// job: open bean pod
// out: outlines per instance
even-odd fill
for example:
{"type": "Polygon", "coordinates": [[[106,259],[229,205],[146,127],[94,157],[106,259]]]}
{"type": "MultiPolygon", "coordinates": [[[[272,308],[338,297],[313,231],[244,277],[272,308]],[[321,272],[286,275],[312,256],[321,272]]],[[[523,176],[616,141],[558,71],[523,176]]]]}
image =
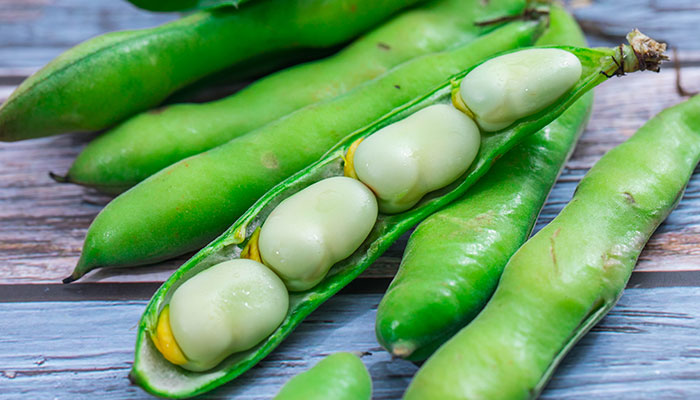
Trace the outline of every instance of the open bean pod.
{"type": "Polygon", "coordinates": [[[333,148],[320,160],[292,176],[269,191],[222,235],[191,258],[167,280],[150,301],[139,324],[134,362],[130,378],[150,392],[162,396],[181,398],[203,393],[235,378],[253,366],[280,344],[306,316],[364,271],[370,265],[403,233],[426,217],[461,197],[480,177],[484,175],[495,161],[525,138],[543,128],[559,116],[581,96],[611,76],[643,69],[657,69],[660,56],[650,44],[641,35],[632,40],[640,43],[608,49],[590,49],[570,47],[555,47],[572,53],[580,60],[582,67],[581,77],[571,89],[547,108],[517,121],[507,128],[494,132],[482,133],[481,145],[476,158],[467,171],[452,184],[428,194],[407,211],[392,215],[380,214],[368,237],[352,255],[334,265],[320,282],[309,290],[290,293],[289,307],[285,318],[276,330],[252,349],[231,355],[214,368],[203,372],[187,371],[167,362],[154,346],[151,337],[156,328],[159,316],[177,288],[200,272],[223,261],[238,258],[252,235],[278,204],[295,193],[325,178],[343,175],[345,155],[353,143],[430,105],[450,102],[454,86],[474,68],[467,70],[450,78],[434,90],[395,109],[373,123],[351,134],[333,148]]]}

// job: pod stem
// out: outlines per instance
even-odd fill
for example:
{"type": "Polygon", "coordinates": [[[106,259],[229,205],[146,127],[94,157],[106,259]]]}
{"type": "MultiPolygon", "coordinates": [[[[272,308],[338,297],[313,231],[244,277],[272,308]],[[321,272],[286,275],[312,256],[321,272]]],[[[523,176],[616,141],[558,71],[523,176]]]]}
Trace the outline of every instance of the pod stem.
{"type": "Polygon", "coordinates": [[[619,59],[614,56],[610,56],[617,69],[609,72],[603,71],[600,72],[607,77],[618,76],[622,76],[628,73],[647,70],[655,72],[659,72],[661,63],[669,59],[664,53],[668,45],[656,41],[643,34],[637,28],[635,30],[627,34],[628,45],[621,44],[618,48],[619,52],[619,59]]]}

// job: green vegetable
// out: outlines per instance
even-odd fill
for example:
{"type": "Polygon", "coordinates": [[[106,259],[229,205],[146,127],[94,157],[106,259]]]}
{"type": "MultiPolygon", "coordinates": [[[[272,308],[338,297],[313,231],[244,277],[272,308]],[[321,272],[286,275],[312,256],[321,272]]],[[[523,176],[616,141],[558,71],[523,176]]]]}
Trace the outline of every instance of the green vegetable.
{"type": "Polygon", "coordinates": [[[142,265],[176,256],[202,247],[224,231],[262,195],[273,186],[316,160],[346,135],[375,121],[395,109],[441,85],[446,77],[455,74],[496,53],[532,43],[540,31],[540,23],[532,21],[514,21],[471,43],[451,51],[425,56],[402,65],[377,79],[367,83],[344,95],[330,101],[314,104],[216,148],[181,161],[163,170],[115,199],[103,209],[89,228],[81,257],[69,281],[74,280],[96,267],[142,265]]]}
{"type": "Polygon", "coordinates": [[[290,291],[303,291],[311,288],[323,279],[332,265],[352,254],[367,237],[375,223],[378,212],[377,201],[371,190],[357,180],[342,176],[338,176],[322,180],[306,188],[281,202],[266,219],[261,228],[258,246],[262,261],[281,277],[290,291]]]}
{"type": "Polygon", "coordinates": [[[585,49],[570,47],[562,48],[578,56],[583,66],[583,75],[572,90],[547,109],[519,121],[507,129],[485,135],[476,160],[465,174],[452,185],[427,195],[413,208],[403,213],[390,215],[381,214],[365,242],[348,258],[335,264],[321,282],[308,291],[291,293],[289,310],[285,319],[275,332],[252,349],[231,356],[209,371],[197,373],[183,370],[165,360],[154,346],[150,338],[156,330],[159,316],[178,287],[201,271],[224,260],[238,258],[255,231],[281,201],[309,185],[332,176],[343,175],[345,154],[353,143],[430,105],[449,102],[453,84],[463,78],[470,70],[458,73],[432,90],[404,102],[370,124],[348,136],[315,163],[300,171],[269,191],[222,235],[190,259],[167,280],[150,301],[139,324],[134,362],[131,374],[132,380],[154,394],[171,397],[182,397],[196,395],[233,379],[251,367],[272,351],[306,316],[361,273],[404,232],[424,218],[462,196],[476,180],[485,174],[494,161],[520,142],[553,121],[586,92],[607,79],[606,75],[619,69],[613,59],[623,53],[627,67],[624,71],[631,72],[640,68],[640,64],[653,67],[655,60],[642,54],[638,60],[629,45],[612,49],[585,49]]]}
{"type": "Polygon", "coordinates": [[[444,187],[453,182],[466,171],[476,157],[481,139],[479,129],[473,120],[452,105],[440,104],[424,108],[410,117],[377,132],[359,144],[351,157],[354,168],[353,176],[366,185],[376,194],[381,212],[388,213],[398,213],[411,208],[427,193],[444,187]]]}
{"type": "Polygon", "coordinates": [[[527,0],[492,0],[486,3],[479,0],[440,0],[406,11],[358,40],[336,55],[326,59],[294,67],[262,79],[233,95],[218,101],[204,104],[181,104],[164,107],[155,112],[142,113],[122,123],[91,142],[77,158],[63,180],[97,188],[103,192],[120,193],[171,164],[220,145],[312,103],[338,96],[365,82],[375,78],[402,62],[418,56],[459,46],[494,28],[493,24],[483,27],[474,22],[523,13],[527,0]]]}
{"type": "MultiPolygon", "coordinates": [[[[265,265],[257,261],[246,259],[235,259],[220,263],[200,273],[180,286],[171,299],[169,306],[168,326],[159,325],[171,332],[165,335],[158,334],[153,338],[159,345],[163,337],[172,338],[179,352],[176,357],[169,357],[170,362],[192,371],[202,371],[210,369],[230,354],[250,349],[276,329],[285,317],[288,307],[288,292],[282,280],[265,265]]],[[[160,348],[161,353],[170,356],[173,352],[160,348]]]]}
{"type": "Polygon", "coordinates": [[[335,353],[323,359],[311,369],[292,378],[281,390],[273,400],[371,400],[372,385],[371,378],[360,358],[351,353],[335,353]]]}
{"type": "Polygon", "coordinates": [[[581,73],[581,66],[576,57],[567,51],[556,49],[541,49],[537,48],[510,54],[506,57],[483,64],[469,75],[460,85],[459,94],[465,108],[476,116],[476,122],[483,131],[496,131],[504,128],[523,117],[544,109],[566,92],[577,82],[581,73]]]}
{"type": "MultiPolygon", "coordinates": [[[[416,228],[407,244],[401,266],[377,310],[376,332],[379,343],[394,355],[412,360],[423,360],[476,316],[489,299],[508,260],[527,239],[550,190],[582,129],[588,117],[592,98],[587,95],[541,132],[525,140],[522,145],[506,155],[462,199],[428,218],[416,228]]],[[[541,45],[555,44],[578,45],[585,43],[583,35],[573,18],[560,8],[554,7],[551,12],[550,29],[537,42],[541,45]]]]}
{"type": "Polygon", "coordinates": [[[405,399],[524,399],[537,397],[566,353],[614,306],[624,289],[638,257],[648,239],[677,203],[700,158],[700,95],[664,111],[647,123],[625,143],[610,151],[589,172],[580,184],[572,200],[553,221],[524,245],[507,265],[494,296],[477,318],[436,352],[416,375],[406,394],[405,399]]]}
{"type": "Polygon", "coordinates": [[[177,89],[230,65],[267,53],[292,48],[325,47],[340,43],[358,34],[400,9],[412,4],[418,0],[341,0],[330,2],[322,0],[293,1],[283,0],[267,0],[253,3],[240,9],[228,8],[199,12],[174,22],[148,29],[110,33],[87,41],[64,53],[25,81],[0,108],[0,141],[14,141],[67,132],[105,129],[134,114],[155,106],[177,89]]]}

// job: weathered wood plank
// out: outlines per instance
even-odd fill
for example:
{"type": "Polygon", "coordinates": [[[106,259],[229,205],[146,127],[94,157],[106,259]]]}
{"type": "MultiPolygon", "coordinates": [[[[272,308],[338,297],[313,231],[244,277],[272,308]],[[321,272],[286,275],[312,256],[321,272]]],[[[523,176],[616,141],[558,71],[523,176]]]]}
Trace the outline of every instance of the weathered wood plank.
{"type": "MultiPolygon", "coordinates": [[[[142,28],[158,25],[176,18],[177,14],[156,14],[140,11],[123,0],[109,1],[77,0],[0,0],[0,67],[38,67],[45,64],[62,52],[84,40],[109,31],[142,28]]],[[[697,31],[697,22],[700,18],[700,7],[696,0],[595,0],[566,0],[565,2],[582,24],[592,35],[592,42],[596,45],[606,45],[616,42],[631,28],[637,27],[644,31],[683,49],[700,49],[696,35],[689,34],[697,31]]]]}
{"type": "MultiPolygon", "coordinates": [[[[0,399],[33,398],[88,399],[99,393],[100,399],[142,399],[151,397],[129,383],[126,377],[132,360],[135,326],[146,302],[140,301],[102,302],[85,301],[81,302],[0,303],[0,321],[14,321],[0,325],[0,399]]],[[[700,396],[700,350],[696,339],[700,331],[700,305],[696,300],[700,293],[700,288],[628,289],[617,307],[566,357],[542,399],[587,399],[591,398],[624,399],[696,398],[700,396]]],[[[329,353],[340,351],[365,351],[363,360],[369,369],[375,385],[375,399],[398,399],[417,368],[412,363],[393,359],[379,347],[374,336],[374,319],[381,294],[338,295],[311,315],[278,350],[252,370],[233,383],[202,397],[209,399],[269,399],[287,379],[312,365],[329,353]]]]}
{"type": "MultiPolygon", "coordinates": [[[[23,283],[54,282],[68,274],[77,259],[86,228],[108,198],[78,187],[56,185],[45,176],[47,170],[64,171],[91,135],[68,135],[63,137],[0,145],[0,267],[0,283],[23,283]]],[[[0,8],[0,102],[27,75],[61,51],[88,37],[114,29],[135,28],[157,24],[177,16],[144,13],[121,1],[103,2],[76,0],[57,2],[45,0],[1,0],[0,8]],[[78,25],[80,29],[53,29],[78,25]],[[12,57],[2,57],[3,51],[11,51],[12,57]],[[40,56],[26,57],[22,51],[40,56]]],[[[680,100],[672,91],[673,73],[666,71],[657,78],[637,75],[607,84],[599,90],[593,120],[550,198],[537,225],[538,229],[555,216],[570,197],[576,183],[595,160],[608,149],[633,133],[644,121],[661,109],[680,100]]],[[[566,3],[592,32],[591,41],[597,44],[622,34],[621,30],[635,24],[652,33],[654,27],[665,26],[664,34],[698,28],[686,25],[698,11],[693,0],[674,0],[661,5],[653,1],[592,1],[571,0],[566,3]],[[621,24],[604,23],[594,28],[585,21],[605,21],[617,17],[621,24]],[[673,21],[678,15],[679,23],[663,25],[660,21],[673,21]]],[[[694,270],[700,266],[697,250],[700,239],[694,195],[698,184],[696,177],[691,183],[685,200],[653,238],[641,259],[639,270],[694,270]]],[[[107,270],[88,276],[87,281],[161,281],[185,259],[181,258],[151,267],[132,269],[128,272],[107,270]]],[[[406,240],[406,235],[366,273],[365,277],[385,277],[393,275],[406,240]]],[[[700,51],[690,50],[680,55],[687,66],[684,79],[692,89],[700,74],[700,51]]],[[[684,49],[697,49],[695,39],[678,43],[684,49]]]]}
{"type": "Polygon", "coordinates": [[[0,67],[41,67],[67,49],[85,40],[104,33],[117,30],[145,28],[158,25],[177,18],[177,13],[158,14],[143,12],[124,0],[106,1],[80,0],[0,0],[0,67]]]}
{"type": "MultiPolygon", "coordinates": [[[[90,222],[109,198],[76,186],[56,184],[48,178],[47,171],[65,172],[73,159],[92,136],[78,134],[13,143],[0,143],[0,267],[0,283],[24,283],[55,282],[68,275],[77,260],[85,233],[90,222]]],[[[659,74],[644,73],[613,80],[598,88],[592,119],[575,152],[550,196],[537,224],[537,230],[551,220],[569,200],[578,181],[602,154],[634,133],[644,122],[663,109],[680,101],[674,87],[675,73],[669,68],[659,74]]],[[[638,270],[700,270],[700,197],[700,175],[696,174],[691,181],[683,201],[651,240],[640,260],[638,270]]],[[[125,270],[104,270],[86,277],[86,281],[163,281],[185,258],[181,258],[154,266],[125,270]]],[[[398,264],[407,236],[403,236],[364,276],[392,276],[398,264]]],[[[700,67],[688,67],[683,70],[684,78],[691,88],[700,80],[700,67]]]]}
{"type": "Polygon", "coordinates": [[[696,0],[565,0],[564,2],[573,12],[579,22],[589,35],[592,44],[606,46],[615,44],[633,28],[638,28],[643,32],[658,40],[662,40],[685,50],[694,49],[700,49],[700,43],[696,40],[698,29],[697,23],[700,19],[700,3],[696,0]]]}

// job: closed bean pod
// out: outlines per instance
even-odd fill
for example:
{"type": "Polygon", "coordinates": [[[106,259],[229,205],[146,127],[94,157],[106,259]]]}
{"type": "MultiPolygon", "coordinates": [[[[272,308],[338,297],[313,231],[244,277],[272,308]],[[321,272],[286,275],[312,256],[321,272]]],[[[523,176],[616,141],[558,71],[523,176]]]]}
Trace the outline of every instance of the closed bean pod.
{"type": "Polygon", "coordinates": [[[532,399],[538,395],[568,351],[612,309],[623,292],[641,251],[652,234],[676,205],[700,158],[700,95],[659,114],[648,122],[626,142],[608,152],[584,177],[571,201],[554,220],[527,242],[509,261],[493,297],[477,318],[443,346],[423,365],[406,392],[405,399],[532,399]]]}
{"type": "Polygon", "coordinates": [[[0,141],[14,141],[68,132],[82,132],[107,128],[134,114],[155,106],[175,90],[226,67],[272,52],[293,49],[327,47],[344,42],[395,12],[412,4],[418,0],[342,0],[330,2],[323,0],[294,1],[282,0],[257,1],[238,8],[230,7],[198,12],[176,21],[153,28],[109,33],[89,40],[65,52],[22,83],[0,108],[0,141]]]}
{"type": "Polygon", "coordinates": [[[404,12],[360,38],[336,54],[325,59],[296,66],[265,77],[236,93],[223,99],[203,104],[176,104],[160,108],[157,112],[146,112],[130,118],[92,141],[79,155],[62,180],[93,187],[105,192],[120,193],[162,169],[182,159],[209,149],[242,135],[305,106],[343,94],[364,82],[374,79],[395,66],[414,57],[463,45],[496,27],[496,25],[479,26],[474,22],[521,13],[526,6],[526,0],[492,0],[486,3],[481,0],[442,0],[429,2],[404,12]]]}
{"type": "Polygon", "coordinates": [[[467,45],[446,52],[429,55],[408,62],[340,97],[308,106],[216,148],[181,161],[161,171],[110,202],[95,219],[88,230],[80,260],[68,281],[74,280],[96,267],[142,265],[173,257],[202,247],[222,233],[262,195],[276,184],[315,161],[338,142],[354,131],[368,125],[439,86],[445,78],[461,71],[498,52],[531,44],[539,34],[541,25],[536,21],[516,21],[507,24],[467,45]]]}
{"type": "Polygon", "coordinates": [[[377,202],[371,191],[357,180],[345,177],[333,177],[315,183],[281,202],[266,219],[260,231],[259,247],[263,262],[276,272],[291,291],[302,291],[315,286],[326,274],[332,265],[353,253],[365,239],[373,227],[377,217],[377,202]]]}
{"type": "Polygon", "coordinates": [[[283,283],[277,275],[264,265],[256,261],[244,259],[235,259],[218,264],[206,270],[183,283],[174,293],[170,301],[169,321],[174,339],[187,360],[182,367],[192,371],[204,371],[215,366],[230,354],[250,349],[260,342],[279,326],[287,313],[289,299],[287,291],[283,283]]]}
{"type": "Polygon", "coordinates": [[[371,400],[372,384],[370,375],[359,357],[351,353],[335,353],[323,359],[309,370],[294,377],[288,381],[273,400],[371,400]]]}
{"type": "Polygon", "coordinates": [[[311,312],[361,273],[401,235],[424,218],[463,196],[472,185],[485,174],[494,162],[519,143],[553,121],[586,92],[606,80],[608,76],[620,67],[617,58],[625,56],[627,73],[647,66],[655,69],[661,55],[652,52],[635,54],[630,46],[621,46],[611,49],[566,48],[579,57],[585,66],[585,72],[571,91],[556,102],[544,112],[524,120],[509,128],[484,137],[476,160],[454,186],[447,190],[429,193],[408,212],[390,215],[380,214],[368,237],[353,254],[335,264],[318,284],[309,290],[290,294],[290,307],[284,320],[274,332],[252,349],[232,355],[210,370],[196,373],[183,371],[160,356],[151,341],[151,333],[156,330],[159,316],[165,307],[171,290],[220,260],[240,257],[243,249],[251,244],[252,236],[281,201],[318,181],[343,174],[345,155],[354,142],[431,105],[450,102],[453,82],[461,80],[470,70],[453,75],[436,88],[391,111],[379,119],[348,136],[315,163],[300,171],[268,192],[221,236],[190,259],[167,280],[150,301],[139,324],[133,367],[130,375],[133,381],[152,393],[172,397],[192,396],[209,390],[240,375],[272,351],[311,312]]]}
{"type": "MultiPolygon", "coordinates": [[[[376,332],[379,343],[393,355],[415,361],[424,360],[476,316],[493,294],[503,269],[510,258],[528,238],[546,198],[585,124],[590,113],[592,95],[588,94],[543,130],[528,138],[497,162],[486,175],[459,200],[420,223],[409,239],[398,271],[377,309],[376,332]]],[[[537,45],[551,45],[555,44],[576,45],[586,43],[583,34],[573,18],[559,7],[551,7],[549,30],[538,40],[537,45]]]]}
{"type": "Polygon", "coordinates": [[[492,59],[473,70],[460,84],[459,93],[462,101],[475,117],[476,121],[483,130],[491,132],[505,128],[521,118],[526,117],[544,109],[566,92],[578,81],[582,72],[582,65],[578,58],[568,51],[552,48],[539,48],[526,50],[505,55],[492,59]]]}
{"type": "Polygon", "coordinates": [[[450,105],[441,104],[428,107],[397,123],[387,126],[360,143],[355,152],[353,162],[358,179],[371,188],[378,196],[380,210],[385,213],[395,213],[404,211],[412,207],[427,193],[446,186],[453,182],[467,170],[476,156],[480,141],[480,132],[475,123],[467,116],[450,105]]]}

